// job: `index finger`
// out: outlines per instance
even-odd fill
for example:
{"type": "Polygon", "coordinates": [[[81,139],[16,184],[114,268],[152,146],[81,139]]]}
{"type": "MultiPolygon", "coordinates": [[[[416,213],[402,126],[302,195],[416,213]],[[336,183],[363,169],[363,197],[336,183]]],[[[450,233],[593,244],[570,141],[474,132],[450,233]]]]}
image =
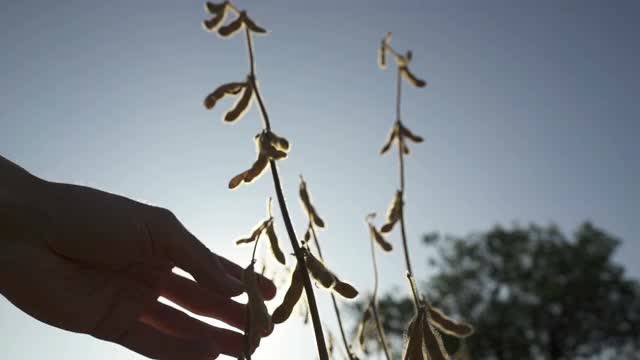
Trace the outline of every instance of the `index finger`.
{"type": "Polygon", "coordinates": [[[213,253],[181,224],[179,220],[168,210],[160,208],[151,207],[149,213],[149,223],[148,230],[152,245],[152,251],[159,249],[164,257],[175,263],[181,269],[191,274],[198,283],[212,290],[229,297],[237,296],[244,292],[244,287],[239,279],[227,273],[217,255],[213,253]]]}
{"type": "MultiPolygon", "coordinates": [[[[257,277],[256,279],[263,296],[266,300],[270,300],[274,298],[277,290],[275,285],[272,281],[261,274],[256,272],[257,277]]],[[[244,270],[241,266],[223,257],[218,255],[218,258],[222,266],[228,274],[240,280],[242,279],[242,273],[244,270]]]]}

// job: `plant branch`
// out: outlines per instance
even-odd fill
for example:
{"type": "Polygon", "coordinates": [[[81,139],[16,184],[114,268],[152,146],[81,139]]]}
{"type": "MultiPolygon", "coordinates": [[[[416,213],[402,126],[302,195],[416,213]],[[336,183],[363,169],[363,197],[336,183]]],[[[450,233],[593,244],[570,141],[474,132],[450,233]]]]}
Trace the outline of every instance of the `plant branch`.
{"type": "Polygon", "coordinates": [[[370,240],[372,263],[374,271],[374,288],[370,304],[370,307],[373,313],[376,324],[376,329],[387,360],[391,360],[392,359],[390,351],[388,348],[386,340],[378,312],[377,303],[377,295],[379,284],[379,279],[377,261],[375,253],[375,247],[374,240],[373,236],[370,236],[370,240]]]}
{"type": "MultiPolygon", "coordinates": [[[[331,298],[336,316],[338,322],[339,328],[345,349],[348,356],[349,360],[354,360],[345,332],[336,298],[334,294],[330,293],[331,298]]],[[[324,261],[324,260],[319,243],[313,222],[309,221],[309,226],[318,254],[321,260],[324,261]]]]}
{"type": "MultiPolygon", "coordinates": [[[[402,134],[400,134],[399,139],[398,154],[399,152],[399,166],[400,188],[401,197],[400,218],[400,224],[403,249],[407,271],[410,276],[413,277],[413,273],[410,259],[408,249],[405,220],[404,217],[404,211],[405,177],[404,154],[405,143],[402,134]]],[[[396,120],[400,126],[401,118],[400,108],[401,102],[401,75],[400,70],[398,67],[397,76],[397,85],[396,108],[396,120]]]]}
{"type": "MultiPolygon", "coordinates": [[[[320,360],[329,360],[326,344],[318,311],[312,284],[308,273],[305,260],[297,239],[286,203],[284,196],[276,162],[272,159],[269,160],[275,191],[288,235],[298,263],[303,264],[301,268],[303,282],[311,316],[320,360]]],[[[253,51],[252,36],[248,28],[245,27],[246,42],[249,55],[250,71],[249,77],[253,87],[254,93],[259,105],[264,127],[267,131],[271,131],[271,127],[267,111],[259,91],[255,73],[255,60],[253,51]]]]}

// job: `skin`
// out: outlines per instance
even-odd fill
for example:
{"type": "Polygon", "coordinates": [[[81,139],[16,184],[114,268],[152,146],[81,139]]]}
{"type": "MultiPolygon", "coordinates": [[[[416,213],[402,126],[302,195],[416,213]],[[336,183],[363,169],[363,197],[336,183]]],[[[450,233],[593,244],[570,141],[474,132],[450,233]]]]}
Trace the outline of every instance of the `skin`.
{"type": "MultiPolygon", "coordinates": [[[[231,299],[245,291],[241,282],[242,267],[213,253],[188,231],[169,210],[136,202],[127,198],[87,187],[45,181],[33,176],[0,155],[0,293],[21,310],[44,323],[69,331],[88,334],[100,339],[116,343],[151,359],[182,360],[212,359],[221,354],[237,357],[244,351],[243,333],[211,326],[157,300],[160,295],[196,314],[220,320],[243,332],[245,325],[245,305],[231,299]],[[175,266],[191,274],[195,281],[172,273],[175,266]]],[[[274,298],[276,289],[272,282],[258,274],[258,283],[265,299],[274,298]]],[[[263,329],[266,336],[272,329],[263,329]]]]}

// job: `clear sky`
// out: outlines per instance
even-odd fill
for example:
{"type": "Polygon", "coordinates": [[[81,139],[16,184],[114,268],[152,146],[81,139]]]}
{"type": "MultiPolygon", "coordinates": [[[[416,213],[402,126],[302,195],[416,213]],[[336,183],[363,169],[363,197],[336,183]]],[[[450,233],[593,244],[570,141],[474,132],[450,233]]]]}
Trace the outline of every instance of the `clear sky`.
{"type": "MultiPolygon", "coordinates": [[[[636,278],[639,274],[637,227],[640,211],[640,104],[637,87],[640,82],[639,2],[633,1],[407,1],[270,1],[237,1],[260,24],[271,30],[271,36],[255,39],[258,76],[276,132],[289,138],[293,145],[290,158],[280,163],[285,190],[291,201],[297,196],[298,173],[303,173],[329,228],[320,235],[328,265],[363,291],[371,288],[367,230],[362,219],[370,211],[384,212],[397,186],[396,158],[376,155],[394,119],[394,73],[376,68],[376,49],[385,31],[394,31],[394,47],[414,50],[413,71],[429,81],[427,89],[404,88],[403,113],[406,125],[427,138],[426,144],[415,146],[407,164],[407,222],[417,274],[430,274],[419,235],[432,230],[457,234],[484,230],[497,223],[557,223],[570,232],[586,218],[625,240],[617,257],[636,278]]],[[[230,102],[208,113],[201,105],[203,97],[220,83],[244,79],[248,69],[243,39],[222,40],[201,30],[202,1],[135,0],[87,1],[31,1],[3,1],[0,17],[0,153],[43,178],[97,187],[170,208],[210,249],[246,264],[251,249],[234,247],[233,242],[264,216],[265,198],[274,194],[270,176],[232,192],[225,187],[229,178],[250,165],[255,155],[252,138],[261,128],[256,107],[236,126],[223,125],[221,115],[230,102]]],[[[132,359],[137,357],[116,346],[50,328],[24,315],[0,297],[0,354],[7,359],[132,359]]],[[[294,320],[278,328],[257,352],[257,359],[314,359],[313,331],[294,320]]],[[[401,253],[397,251],[381,260],[383,288],[405,290],[401,253]]],[[[335,324],[328,297],[319,292],[321,311],[329,327],[335,324]]],[[[300,234],[306,222],[296,200],[289,202],[300,234]]],[[[400,248],[397,234],[389,238],[400,248]]],[[[276,225],[285,240],[282,222],[276,225]]]]}

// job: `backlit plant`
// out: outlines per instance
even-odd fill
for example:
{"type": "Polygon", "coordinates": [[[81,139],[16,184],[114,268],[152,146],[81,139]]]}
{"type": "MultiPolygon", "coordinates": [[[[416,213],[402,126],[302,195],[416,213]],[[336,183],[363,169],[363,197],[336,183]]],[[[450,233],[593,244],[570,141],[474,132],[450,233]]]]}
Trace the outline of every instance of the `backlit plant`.
{"type": "Polygon", "coordinates": [[[381,155],[387,153],[395,144],[398,150],[399,170],[399,188],[395,193],[386,214],[386,222],[378,229],[372,222],[374,213],[366,218],[371,240],[372,259],[374,268],[374,288],[373,295],[366,307],[358,327],[359,344],[364,347],[367,328],[372,317],[375,322],[378,337],[387,359],[391,359],[391,354],[386,343],[377,308],[377,295],[378,281],[374,244],[378,244],[384,251],[392,251],[392,245],[383,237],[399,225],[406,268],[406,273],[413,297],[415,314],[408,327],[406,334],[406,341],[403,358],[407,360],[441,360],[450,358],[441,339],[440,332],[459,338],[464,338],[473,334],[473,329],[470,325],[453,320],[431,304],[427,297],[419,293],[416,285],[408,249],[404,211],[405,207],[405,157],[410,153],[408,142],[422,143],[424,138],[413,133],[401,120],[401,100],[402,78],[415,87],[421,88],[426,86],[426,82],[413,74],[409,68],[412,57],[412,51],[402,54],[391,47],[391,33],[387,33],[381,42],[378,52],[378,64],[381,69],[386,69],[386,55],[392,55],[397,68],[396,84],[396,119],[385,143],[380,151],[381,155]]]}
{"type": "MultiPolygon", "coordinates": [[[[309,246],[309,239],[299,245],[285,200],[277,165],[277,161],[287,158],[291,146],[288,140],[274,133],[259,87],[255,70],[255,60],[252,42],[254,35],[267,35],[267,30],[260,26],[244,11],[239,11],[229,0],[221,3],[206,2],[205,9],[212,16],[203,22],[205,29],[228,39],[236,34],[244,33],[248,52],[249,72],[244,78],[221,85],[205,98],[204,105],[207,109],[212,109],[224,97],[235,97],[236,101],[223,117],[224,122],[229,123],[239,121],[252,105],[253,101],[257,101],[263,123],[262,129],[254,138],[257,151],[257,158],[249,168],[232,177],[227,186],[232,189],[254,181],[269,168],[271,172],[277,199],[283,219],[297,262],[291,276],[291,283],[285,295],[283,303],[270,315],[258,290],[254,273],[255,255],[258,241],[264,232],[269,239],[272,252],[277,261],[284,265],[286,258],[278,243],[270,202],[267,219],[259,223],[247,238],[238,240],[237,244],[254,243],[252,258],[243,278],[248,294],[246,337],[246,357],[250,358],[252,351],[259,344],[262,332],[286,320],[301,297],[304,290],[313,325],[319,358],[325,360],[329,358],[312,284],[309,277],[310,273],[319,285],[331,291],[337,315],[340,316],[332,293],[336,293],[346,298],[354,298],[359,294],[351,285],[341,280],[324,265],[317,240],[315,241],[320,259],[316,258],[309,246]],[[232,20],[225,24],[226,16],[236,16],[232,20]]],[[[311,203],[309,194],[302,181],[300,194],[302,202],[310,220],[310,230],[316,239],[314,226],[324,228],[324,223],[311,203]]],[[[351,354],[346,340],[343,336],[347,353],[351,354]]]]}

